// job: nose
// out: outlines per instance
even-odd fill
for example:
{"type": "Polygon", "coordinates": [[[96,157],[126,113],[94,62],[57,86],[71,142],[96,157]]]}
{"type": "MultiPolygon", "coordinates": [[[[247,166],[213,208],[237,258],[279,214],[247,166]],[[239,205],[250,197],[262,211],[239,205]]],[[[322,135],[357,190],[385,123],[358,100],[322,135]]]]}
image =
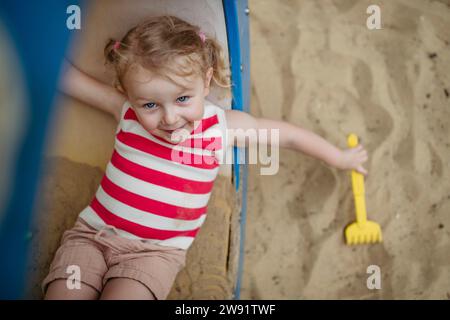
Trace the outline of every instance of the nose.
{"type": "Polygon", "coordinates": [[[164,124],[169,126],[174,124],[178,122],[178,116],[174,107],[173,106],[169,106],[165,108],[164,109],[164,114],[162,120],[164,124]]]}

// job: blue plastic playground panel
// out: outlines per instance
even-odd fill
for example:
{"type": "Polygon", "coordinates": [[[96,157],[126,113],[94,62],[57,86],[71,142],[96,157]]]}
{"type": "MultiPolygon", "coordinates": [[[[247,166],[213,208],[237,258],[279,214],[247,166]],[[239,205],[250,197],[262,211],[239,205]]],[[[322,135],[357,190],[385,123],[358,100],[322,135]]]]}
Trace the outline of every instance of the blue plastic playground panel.
{"type": "MultiPolygon", "coordinates": [[[[232,94],[233,94],[232,109],[242,110],[249,113],[250,99],[250,69],[249,46],[249,28],[248,13],[249,15],[248,2],[245,0],[224,0],[223,2],[227,31],[229,53],[233,87],[232,94]]],[[[240,217],[240,243],[237,282],[236,283],[234,295],[235,299],[240,299],[240,292],[242,275],[244,251],[246,216],[247,181],[248,165],[246,159],[242,159],[245,154],[240,148],[234,147],[234,178],[236,190],[242,193],[242,203],[240,217]]]]}
{"type": "Polygon", "coordinates": [[[29,236],[28,232],[32,216],[33,204],[37,194],[37,186],[41,164],[41,158],[46,134],[55,96],[55,89],[62,59],[64,55],[70,34],[70,30],[66,26],[67,15],[66,10],[69,5],[76,5],[79,1],[46,1],[45,5],[39,1],[28,1],[24,3],[20,1],[2,0],[0,4],[0,15],[1,23],[12,40],[13,49],[17,54],[17,60],[21,63],[19,72],[23,73],[25,87],[23,91],[27,96],[27,103],[24,107],[26,118],[23,125],[24,132],[16,154],[14,154],[16,169],[12,176],[11,183],[7,187],[11,196],[6,200],[2,222],[0,226],[0,252],[2,252],[2,262],[0,266],[0,298],[7,299],[16,299],[22,297],[29,236]]]}

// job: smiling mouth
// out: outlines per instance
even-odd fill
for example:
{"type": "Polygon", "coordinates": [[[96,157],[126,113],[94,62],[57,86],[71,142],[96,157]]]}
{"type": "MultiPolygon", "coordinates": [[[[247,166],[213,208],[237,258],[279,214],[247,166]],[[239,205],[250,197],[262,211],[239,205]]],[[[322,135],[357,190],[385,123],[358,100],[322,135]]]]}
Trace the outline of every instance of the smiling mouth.
{"type": "Polygon", "coordinates": [[[177,130],[179,130],[185,127],[186,125],[186,124],[182,126],[181,127],[169,130],[167,129],[161,129],[161,130],[166,132],[170,134],[177,130]]]}
{"type": "Polygon", "coordinates": [[[177,129],[170,130],[162,129],[162,131],[167,132],[165,133],[171,134],[175,131],[181,128],[177,128],[177,129]]]}

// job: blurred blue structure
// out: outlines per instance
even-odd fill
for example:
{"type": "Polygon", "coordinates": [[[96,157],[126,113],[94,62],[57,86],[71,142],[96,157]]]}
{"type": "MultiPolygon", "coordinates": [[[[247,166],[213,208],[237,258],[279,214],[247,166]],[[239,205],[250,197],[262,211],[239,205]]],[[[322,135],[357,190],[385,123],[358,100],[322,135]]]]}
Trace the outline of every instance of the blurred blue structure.
{"type": "Polygon", "coordinates": [[[11,37],[23,72],[28,103],[25,107],[27,118],[23,140],[18,147],[15,157],[16,170],[9,185],[10,197],[6,200],[5,207],[0,209],[4,210],[0,227],[0,251],[2,255],[2,262],[0,266],[0,299],[15,299],[22,298],[25,278],[25,270],[28,248],[27,236],[31,220],[41,164],[41,159],[47,129],[56,91],[55,89],[62,60],[64,56],[70,33],[66,26],[67,15],[66,10],[69,5],[78,4],[73,0],[48,1],[44,3],[37,1],[24,2],[9,0],[1,0],[0,5],[0,18],[2,23],[11,37]]]}
{"type": "MultiPolygon", "coordinates": [[[[66,27],[67,9],[70,5],[78,5],[80,1],[72,0],[47,1],[44,3],[36,1],[24,2],[9,0],[1,0],[0,5],[0,20],[10,36],[23,74],[28,103],[24,107],[27,117],[24,126],[25,131],[22,139],[16,149],[13,160],[16,165],[10,184],[6,186],[9,194],[4,207],[0,207],[0,251],[2,255],[2,261],[0,265],[0,299],[19,299],[23,297],[26,277],[26,266],[28,254],[29,232],[35,199],[39,194],[37,189],[40,178],[41,165],[47,132],[53,111],[55,94],[61,65],[72,31],[66,27]]],[[[233,87],[233,97],[232,108],[247,111],[249,107],[250,80],[249,42],[247,0],[222,0],[226,22],[233,87]]],[[[247,164],[239,164],[242,150],[235,148],[235,161],[233,177],[237,192],[241,195],[242,203],[240,227],[240,252],[237,282],[235,286],[235,298],[239,300],[245,233],[247,173],[247,164]]]]}

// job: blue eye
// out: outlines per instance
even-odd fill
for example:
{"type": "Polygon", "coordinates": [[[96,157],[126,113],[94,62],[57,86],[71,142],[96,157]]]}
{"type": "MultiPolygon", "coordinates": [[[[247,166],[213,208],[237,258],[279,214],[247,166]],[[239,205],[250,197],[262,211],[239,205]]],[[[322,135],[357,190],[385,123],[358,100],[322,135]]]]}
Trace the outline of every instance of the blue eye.
{"type": "Polygon", "coordinates": [[[177,101],[182,102],[186,102],[191,98],[188,96],[183,96],[178,98],[177,97],[177,101]]]}
{"type": "Polygon", "coordinates": [[[154,103],[147,103],[143,105],[144,108],[149,109],[154,109],[155,106],[156,108],[156,104],[154,103]]]}

